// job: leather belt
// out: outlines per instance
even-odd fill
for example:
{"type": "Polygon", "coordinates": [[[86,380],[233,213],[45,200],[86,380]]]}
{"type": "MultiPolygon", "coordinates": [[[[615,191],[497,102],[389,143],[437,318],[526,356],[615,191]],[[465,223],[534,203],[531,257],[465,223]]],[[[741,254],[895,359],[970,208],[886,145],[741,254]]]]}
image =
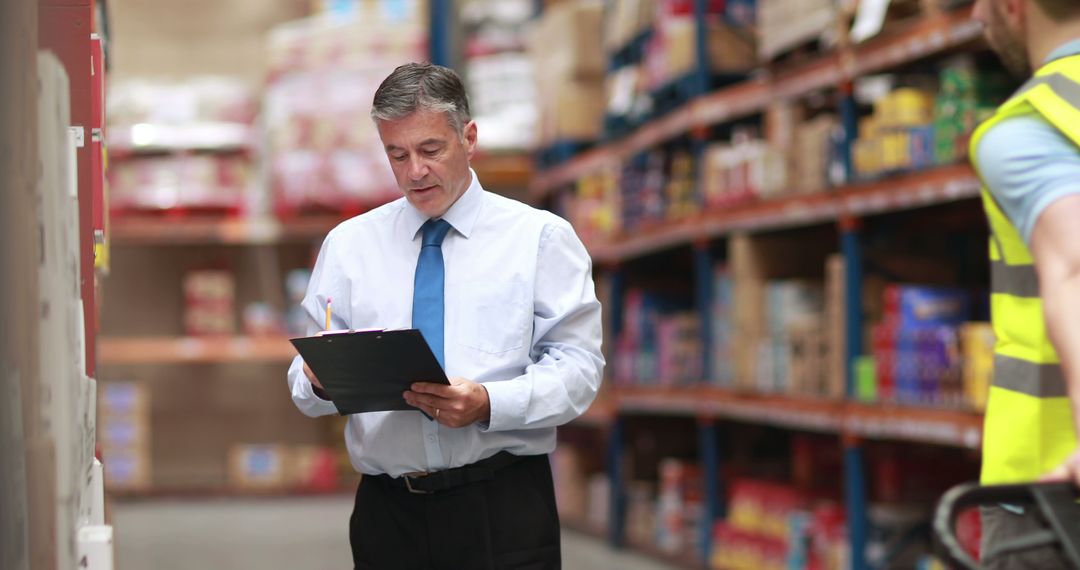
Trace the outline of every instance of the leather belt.
{"type": "Polygon", "coordinates": [[[524,458],[502,451],[490,457],[468,465],[434,472],[420,472],[408,473],[396,478],[383,474],[376,476],[396,487],[407,489],[410,493],[421,494],[430,494],[477,482],[493,479],[497,471],[524,458]]]}

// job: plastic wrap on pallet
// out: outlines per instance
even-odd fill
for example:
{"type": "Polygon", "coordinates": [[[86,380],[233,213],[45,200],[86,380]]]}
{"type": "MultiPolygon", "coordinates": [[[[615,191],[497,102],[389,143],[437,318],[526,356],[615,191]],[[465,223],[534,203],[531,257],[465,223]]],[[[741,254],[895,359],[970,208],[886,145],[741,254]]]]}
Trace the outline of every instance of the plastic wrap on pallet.
{"type": "Polygon", "coordinates": [[[399,10],[374,10],[351,19],[313,18],[280,25],[272,31],[268,38],[269,72],[264,107],[270,182],[274,198],[274,209],[278,215],[289,216],[310,211],[353,214],[400,196],[375,127],[369,116],[372,97],[379,84],[397,65],[426,59],[426,31],[419,16],[424,6],[416,2],[402,2],[399,10]]]}

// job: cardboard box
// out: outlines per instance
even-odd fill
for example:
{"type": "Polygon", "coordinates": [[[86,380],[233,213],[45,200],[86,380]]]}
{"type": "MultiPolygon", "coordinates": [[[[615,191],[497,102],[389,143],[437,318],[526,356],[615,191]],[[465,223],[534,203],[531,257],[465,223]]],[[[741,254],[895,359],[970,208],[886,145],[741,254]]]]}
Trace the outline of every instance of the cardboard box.
{"type": "MultiPolygon", "coordinates": [[[[753,389],[755,381],[759,376],[757,369],[762,360],[761,346],[768,338],[766,304],[766,282],[775,279],[808,278],[820,280],[826,259],[833,246],[823,241],[781,235],[761,236],[734,234],[729,241],[728,256],[735,285],[734,294],[738,302],[734,310],[735,320],[734,344],[737,382],[740,387],[753,389]]],[[[772,373],[762,372],[766,377],[772,373]]]]}
{"type": "Polygon", "coordinates": [[[150,398],[150,389],[144,384],[133,382],[112,382],[104,381],[98,385],[98,422],[104,422],[111,417],[149,417],[151,411],[150,398]]]}
{"type": "Polygon", "coordinates": [[[846,266],[842,255],[835,254],[829,256],[826,261],[825,294],[825,308],[826,330],[828,348],[825,368],[826,382],[825,395],[834,398],[843,398],[846,392],[847,363],[846,358],[846,314],[845,294],[846,288],[846,266]]]}
{"type": "Polygon", "coordinates": [[[545,146],[562,141],[591,141],[600,138],[606,106],[603,83],[598,80],[587,79],[553,82],[540,93],[539,145],[545,146]]]}
{"type": "Polygon", "coordinates": [[[602,5],[598,2],[565,2],[546,8],[533,30],[529,43],[529,51],[536,65],[537,77],[542,81],[551,77],[574,78],[602,78],[607,68],[601,41],[602,33],[602,5]]]}
{"type": "Polygon", "coordinates": [[[626,46],[632,40],[640,35],[651,26],[656,12],[654,0],[615,0],[608,3],[608,8],[604,14],[603,29],[603,47],[606,53],[611,54],[626,46]]]}
{"type": "Polygon", "coordinates": [[[98,425],[98,441],[104,450],[139,447],[149,447],[150,441],[150,418],[146,416],[133,415],[131,416],[111,416],[102,420],[98,425]]]}
{"type": "Polygon", "coordinates": [[[104,470],[105,486],[107,490],[139,490],[149,488],[152,482],[151,473],[151,462],[149,450],[137,448],[116,448],[103,453],[102,461],[104,470]]]}
{"type": "Polygon", "coordinates": [[[835,27],[838,15],[836,0],[758,0],[757,6],[758,28],[758,55],[761,60],[770,60],[786,51],[805,43],[820,38],[835,27]]]}
{"type": "MultiPolygon", "coordinates": [[[[743,31],[719,21],[709,21],[706,25],[708,34],[707,51],[711,70],[716,73],[743,73],[752,70],[756,62],[753,38],[743,31]]],[[[664,23],[662,30],[662,40],[665,51],[667,81],[674,80],[693,72],[697,67],[697,55],[696,44],[697,30],[694,18],[674,18],[664,23]]]]}
{"type": "Polygon", "coordinates": [[[794,153],[792,158],[794,179],[798,192],[808,194],[823,191],[829,184],[828,170],[829,166],[829,150],[834,132],[841,127],[835,115],[824,114],[798,124],[795,130],[794,153]]]}
{"type": "Polygon", "coordinates": [[[288,446],[273,444],[238,444],[230,449],[228,457],[228,480],[230,485],[238,489],[257,490],[273,490],[287,487],[290,482],[289,468],[291,460],[288,446]]]}

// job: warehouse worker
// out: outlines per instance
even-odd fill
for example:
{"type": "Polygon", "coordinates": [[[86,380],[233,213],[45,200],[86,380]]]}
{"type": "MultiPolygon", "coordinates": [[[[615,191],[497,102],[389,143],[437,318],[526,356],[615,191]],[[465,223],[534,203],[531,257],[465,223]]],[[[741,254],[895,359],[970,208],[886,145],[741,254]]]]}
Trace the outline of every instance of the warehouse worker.
{"type": "MultiPolygon", "coordinates": [[[[358,570],[560,568],[560,532],[548,455],[556,446],[556,427],[577,417],[593,402],[605,364],[601,352],[601,310],[595,294],[589,256],[570,225],[558,216],[485,191],[469,165],[477,146],[477,125],[471,120],[464,87],[454,70],[430,64],[407,64],[390,73],[375,93],[372,115],[403,198],[342,223],[328,234],[319,254],[304,301],[312,332],[319,329],[328,298],[333,300],[334,328],[419,328],[451,379],[451,386],[417,381],[403,398],[418,410],[349,415],[345,437],[352,464],[363,476],[357,492],[349,529],[354,562],[358,570]]],[[[310,417],[337,413],[309,368],[297,357],[287,374],[292,396],[299,409],[310,417]]]]}
{"type": "MultiPolygon", "coordinates": [[[[984,186],[982,197],[991,227],[992,317],[996,338],[995,373],[985,420],[982,478],[984,484],[1027,482],[1041,479],[1080,482],[1080,452],[1077,447],[1080,416],[1080,2],[1073,0],[977,0],[974,10],[989,42],[1010,71],[1025,78],[1035,74],[976,131],[971,142],[972,159],[984,186]]],[[[1010,505],[983,510],[984,545],[995,544],[1033,529],[1033,514],[1010,505]]],[[[1055,568],[1065,564],[1056,552],[1046,549],[1025,556],[998,561],[999,568],[1055,568]]]]}

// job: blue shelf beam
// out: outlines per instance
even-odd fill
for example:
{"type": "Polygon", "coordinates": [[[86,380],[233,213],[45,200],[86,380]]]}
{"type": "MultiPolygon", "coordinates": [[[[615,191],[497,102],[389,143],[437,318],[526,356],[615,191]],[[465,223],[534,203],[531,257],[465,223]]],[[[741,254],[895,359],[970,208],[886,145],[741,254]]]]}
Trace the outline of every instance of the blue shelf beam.
{"type": "Polygon", "coordinates": [[[431,63],[448,67],[453,67],[452,48],[452,34],[454,15],[453,0],[430,0],[429,26],[430,30],[430,59],[431,63]]]}
{"type": "MultiPolygon", "coordinates": [[[[841,249],[845,265],[845,339],[846,393],[849,400],[854,400],[856,395],[855,361],[863,353],[862,274],[862,252],[859,233],[859,219],[845,217],[839,221],[841,249]]],[[[866,474],[863,451],[857,438],[843,436],[844,477],[845,506],[851,553],[851,570],[867,570],[866,550],[868,527],[868,510],[866,474]]]]}
{"type": "Polygon", "coordinates": [[[716,521],[726,517],[721,467],[721,452],[716,421],[712,418],[701,418],[699,422],[699,454],[702,462],[704,482],[705,512],[701,522],[700,537],[701,558],[707,567],[711,558],[712,548],[713,526],[716,521]]]}

